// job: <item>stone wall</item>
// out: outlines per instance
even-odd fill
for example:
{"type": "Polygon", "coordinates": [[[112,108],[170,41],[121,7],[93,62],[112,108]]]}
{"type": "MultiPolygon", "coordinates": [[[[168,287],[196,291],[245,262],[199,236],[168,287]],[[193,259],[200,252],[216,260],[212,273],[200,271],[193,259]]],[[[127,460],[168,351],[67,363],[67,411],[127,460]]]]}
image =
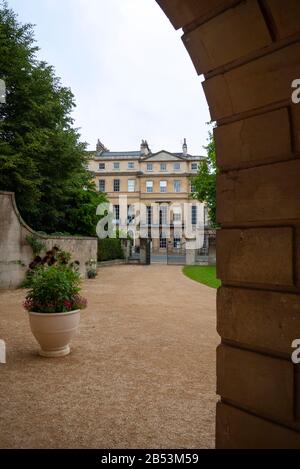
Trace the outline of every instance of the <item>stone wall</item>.
{"type": "Polygon", "coordinates": [[[218,273],[223,285],[218,293],[217,321],[222,344],[218,350],[217,390],[221,398],[217,408],[216,442],[217,448],[300,448],[300,368],[291,363],[291,342],[300,336],[300,104],[292,104],[292,81],[300,78],[300,0],[157,0],[176,29],[184,28],[183,42],[192,59],[198,74],[205,74],[203,85],[210,109],[212,119],[218,124],[215,133],[218,165],[221,173],[217,185],[218,221],[222,228],[217,235],[217,257],[218,273]]]}
{"type": "Polygon", "coordinates": [[[72,254],[72,259],[80,261],[80,271],[82,276],[86,276],[86,262],[92,259],[97,259],[97,238],[73,237],[47,237],[36,234],[22,219],[17,209],[13,193],[5,192],[0,192],[0,288],[16,288],[20,285],[24,278],[29,265],[33,258],[32,250],[25,238],[29,235],[33,235],[38,238],[45,244],[46,250],[50,250],[52,247],[56,246],[72,254]]]}

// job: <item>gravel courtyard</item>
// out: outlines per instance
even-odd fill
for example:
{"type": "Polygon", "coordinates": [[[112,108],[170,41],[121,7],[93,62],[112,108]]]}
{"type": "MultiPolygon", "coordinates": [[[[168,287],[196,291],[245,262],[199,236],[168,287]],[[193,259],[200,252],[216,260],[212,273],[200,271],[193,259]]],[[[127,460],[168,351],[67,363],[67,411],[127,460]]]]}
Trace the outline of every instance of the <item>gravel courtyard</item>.
{"type": "Polygon", "coordinates": [[[5,339],[7,346],[7,365],[0,364],[0,448],[170,448],[210,448],[214,447],[215,389],[215,350],[219,340],[215,328],[215,290],[201,285],[185,277],[178,266],[153,265],[149,266],[125,266],[101,267],[97,279],[84,282],[83,293],[89,300],[88,309],[82,312],[80,334],[73,340],[71,354],[64,358],[48,359],[37,356],[38,347],[30,331],[27,315],[22,308],[24,290],[0,292],[0,339],[5,339]]]}

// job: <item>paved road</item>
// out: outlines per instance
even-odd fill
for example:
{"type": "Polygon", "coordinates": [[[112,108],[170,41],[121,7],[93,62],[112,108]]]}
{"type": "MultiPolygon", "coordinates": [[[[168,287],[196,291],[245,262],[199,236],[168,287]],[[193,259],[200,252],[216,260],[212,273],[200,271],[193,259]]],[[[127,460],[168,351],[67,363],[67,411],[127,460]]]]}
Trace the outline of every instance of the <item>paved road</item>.
{"type": "Polygon", "coordinates": [[[36,354],[37,346],[29,330],[28,319],[21,306],[24,294],[23,290],[0,293],[0,337],[6,340],[8,348],[7,365],[0,365],[0,448],[82,447],[121,448],[143,447],[172,448],[214,447],[215,379],[215,350],[218,340],[215,330],[215,291],[190,280],[182,274],[181,267],[160,265],[142,266],[125,266],[101,267],[98,279],[85,282],[84,291],[89,300],[89,307],[82,315],[81,332],[73,342],[71,355],[61,359],[44,359],[36,354]]]}

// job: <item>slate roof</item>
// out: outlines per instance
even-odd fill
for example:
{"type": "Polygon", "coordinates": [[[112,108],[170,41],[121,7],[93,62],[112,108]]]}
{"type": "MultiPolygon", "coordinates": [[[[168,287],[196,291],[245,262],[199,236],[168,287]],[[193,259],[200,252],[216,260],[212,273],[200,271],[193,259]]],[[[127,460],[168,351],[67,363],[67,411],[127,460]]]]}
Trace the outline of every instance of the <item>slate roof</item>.
{"type": "Polygon", "coordinates": [[[96,153],[96,159],[138,159],[142,156],[141,155],[140,151],[132,151],[116,152],[106,151],[108,152],[96,153]]]}
{"type": "Polygon", "coordinates": [[[118,152],[112,151],[98,152],[94,153],[96,160],[106,159],[110,159],[115,160],[113,159],[123,160],[136,159],[134,160],[144,159],[146,160],[162,152],[168,153],[173,156],[177,157],[183,160],[202,160],[206,158],[200,155],[194,156],[189,154],[185,156],[181,153],[173,153],[163,150],[158,152],[152,153],[147,154],[149,155],[142,155],[140,151],[124,151],[118,152]]]}

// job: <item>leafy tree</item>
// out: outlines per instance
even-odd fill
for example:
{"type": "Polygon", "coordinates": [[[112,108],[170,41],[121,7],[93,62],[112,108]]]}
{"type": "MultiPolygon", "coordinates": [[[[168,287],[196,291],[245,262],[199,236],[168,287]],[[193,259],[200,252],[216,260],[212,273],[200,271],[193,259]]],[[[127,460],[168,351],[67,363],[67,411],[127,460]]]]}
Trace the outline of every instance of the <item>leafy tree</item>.
{"type": "Polygon", "coordinates": [[[6,1],[0,0],[0,78],[5,79],[7,94],[6,104],[0,105],[0,189],[15,192],[18,206],[23,217],[34,229],[50,233],[54,231],[68,232],[85,235],[94,235],[97,221],[96,206],[104,200],[104,195],[97,192],[87,168],[86,144],[81,142],[78,130],[73,128],[72,110],[75,106],[74,97],[70,89],[62,86],[60,80],[55,74],[54,68],[46,63],[38,60],[36,55],[38,48],[35,43],[33,27],[29,24],[22,25],[18,22],[16,14],[8,7],[6,1]]]}
{"type": "Polygon", "coordinates": [[[192,183],[194,190],[193,197],[201,202],[206,203],[210,220],[213,226],[217,226],[216,217],[216,180],[217,176],[216,155],[215,143],[212,131],[209,131],[208,145],[204,147],[207,152],[207,158],[200,164],[198,172],[196,176],[192,178],[192,183]]]}

